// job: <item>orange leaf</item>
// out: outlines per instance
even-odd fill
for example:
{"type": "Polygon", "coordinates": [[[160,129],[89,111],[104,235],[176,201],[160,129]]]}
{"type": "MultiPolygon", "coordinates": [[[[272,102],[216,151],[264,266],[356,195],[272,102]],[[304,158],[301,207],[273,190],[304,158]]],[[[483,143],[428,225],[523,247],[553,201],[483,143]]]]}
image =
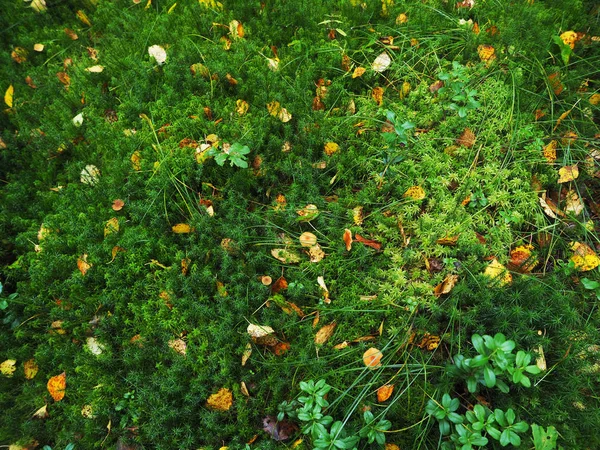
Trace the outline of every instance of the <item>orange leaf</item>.
{"type": "Polygon", "coordinates": [[[372,348],[367,349],[363,355],[363,362],[368,368],[373,369],[380,367],[381,365],[382,352],[376,348],[370,347],[372,348]]]}
{"type": "Polygon", "coordinates": [[[530,273],[535,267],[539,262],[532,254],[533,246],[531,245],[525,245],[523,246],[519,246],[514,249],[510,253],[510,258],[508,262],[508,269],[516,271],[522,273],[530,273]]]}
{"type": "Polygon", "coordinates": [[[66,371],[61,374],[50,378],[47,384],[47,388],[50,394],[53,398],[57,402],[63,399],[65,395],[66,385],[66,371]]]}
{"type": "Polygon", "coordinates": [[[287,289],[288,285],[286,279],[282,276],[275,281],[271,287],[271,292],[275,294],[283,290],[287,289]]]}
{"type": "Polygon", "coordinates": [[[181,271],[184,276],[188,273],[190,262],[191,264],[191,260],[188,258],[183,258],[181,261],[181,271]]]}
{"type": "Polygon", "coordinates": [[[463,132],[460,136],[456,141],[457,145],[463,146],[469,148],[470,148],[475,144],[476,138],[475,134],[468,128],[465,128],[463,132]]]}
{"type": "Polygon", "coordinates": [[[276,356],[280,356],[282,355],[290,349],[290,344],[282,341],[283,342],[279,342],[270,348],[270,349],[276,356]]]}
{"type": "Polygon", "coordinates": [[[314,341],[316,345],[321,345],[327,342],[331,337],[337,325],[336,321],[324,326],[316,333],[314,341]]]}
{"type": "Polygon", "coordinates": [[[551,164],[552,163],[556,160],[557,156],[556,149],[557,151],[558,142],[555,140],[553,140],[543,148],[543,155],[547,162],[551,164]]]}
{"type": "Polygon", "coordinates": [[[343,237],[344,242],[346,246],[346,250],[349,251],[351,250],[352,242],[353,242],[352,235],[351,231],[349,229],[345,229],[343,237]]]}
{"type": "Polygon", "coordinates": [[[217,393],[211,395],[208,399],[206,405],[208,408],[217,411],[226,411],[230,409],[232,405],[233,401],[233,397],[232,393],[229,389],[225,388],[221,388],[217,393]]]}
{"type": "Polygon", "coordinates": [[[448,275],[441,283],[434,288],[434,295],[439,298],[441,295],[450,293],[453,288],[458,280],[458,275],[448,275]]]}
{"type": "Polygon", "coordinates": [[[569,110],[568,110],[562,114],[561,115],[557,120],[555,125],[553,129],[553,131],[557,131],[556,130],[564,119],[571,113],[572,109],[571,109],[569,110]]]}
{"type": "Polygon", "coordinates": [[[420,348],[425,349],[432,351],[436,349],[439,345],[440,341],[440,337],[435,335],[431,335],[430,333],[425,333],[421,341],[417,346],[420,348]]]}
{"type": "Polygon", "coordinates": [[[57,74],[56,74],[60,82],[67,88],[70,86],[70,79],[69,75],[65,72],[57,72],[57,74]]]}
{"type": "Polygon", "coordinates": [[[123,208],[125,204],[123,200],[119,199],[115,199],[112,204],[112,209],[115,211],[119,211],[123,208]]]}
{"type": "Polygon", "coordinates": [[[76,40],[78,39],[78,35],[72,30],[68,28],[65,28],[64,31],[67,36],[72,40],[76,40]]]}
{"type": "Polygon", "coordinates": [[[355,235],[355,239],[359,242],[363,244],[373,248],[377,250],[381,250],[381,243],[377,241],[373,240],[367,239],[356,233],[355,235]]]}
{"type": "Polygon", "coordinates": [[[390,398],[394,390],[394,385],[392,384],[386,384],[377,389],[377,398],[378,402],[384,402],[390,398]]]}
{"type": "Polygon", "coordinates": [[[477,49],[479,57],[480,57],[481,61],[486,63],[486,65],[490,65],[493,60],[496,59],[495,50],[493,46],[489,45],[479,45],[477,49]]]}
{"type": "Polygon", "coordinates": [[[548,80],[552,89],[557,97],[564,89],[564,87],[561,82],[559,72],[556,72],[548,76],[548,80]]]}
{"type": "Polygon", "coordinates": [[[82,274],[84,276],[91,267],[92,266],[91,264],[87,262],[87,254],[83,254],[79,259],[78,257],[77,266],[79,270],[82,274]]]}

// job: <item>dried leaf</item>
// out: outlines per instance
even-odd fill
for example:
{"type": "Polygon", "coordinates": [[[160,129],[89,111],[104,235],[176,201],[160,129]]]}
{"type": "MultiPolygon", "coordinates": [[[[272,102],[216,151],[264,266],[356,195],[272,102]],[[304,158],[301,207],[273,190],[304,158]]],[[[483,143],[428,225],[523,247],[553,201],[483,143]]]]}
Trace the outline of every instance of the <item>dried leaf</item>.
{"type": "Polygon", "coordinates": [[[178,339],[173,339],[168,342],[168,346],[176,352],[184,356],[186,356],[187,349],[187,345],[185,341],[180,338],[176,338],[178,339]]]}
{"type": "Polygon", "coordinates": [[[495,50],[493,46],[489,45],[485,45],[483,44],[478,46],[477,50],[480,58],[482,62],[486,63],[488,67],[496,58],[495,50]]]}
{"type": "Polygon", "coordinates": [[[250,397],[250,395],[247,387],[244,381],[241,381],[240,384],[240,391],[244,396],[249,397],[250,397]]]}
{"type": "Polygon", "coordinates": [[[64,398],[66,389],[66,371],[56,376],[50,378],[47,383],[47,389],[52,397],[56,402],[60,401],[64,398]]]}
{"type": "Polygon", "coordinates": [[[387,401],[391,396],[394,390],[394,384],[386,384],[377,389],[377,401],[381,403],[387,401]]]}
{"type": "Polygon", "coordinates": [[[47,8],[45,0],[32,0],[31,4],[31,8],[36,12],[39,13],[43,12],[47,10],[47,8]]]}
{"type": "Polygon", "coordinates": [[[501,286],[504,286],[512,283],[512,276],[505,267],[501,264],[494,258],[486,268],[484,272],[485,276],[496,282],[501,286]]]}
{"type": "Polygon", "coordinates": [[[300,210],[295,211],[300,217],[296,220],[303,222],[309,222],[314,219],[319,215],[319,211],[317,206],[313,204],[309,204],[300,210]]]}
{"type": "Polygon", "coordinates": [[[333,322],[324,326],[316,333],[314,340],[315,344],[320,345],[324,344],[330,339],[333,334],[337,324],[336,322],[333,322]]]}
{"type": "Polygon", "coordinates": [[[130,158],[133,170],[138,171],[140,171],[142,167],[141,168],[141,163],[142,157],[141,153],[139,150],[135,150],[137,151],[134,151],[130,158]]]}
{"type": "Polygon", "coordinates": [[[83,254],[77,261],[77,266],[83,277],[87,272],[92,266],[91,264],[87,262],[87,254],[83,254]]]}
{"type": "Polygon", "coordinates": [[[100,65],[95,65],[84,69],[88,72],[93,73],[100,73],[104,70],[104,66],[100,65]]]}
{"type": "Polygon", "coordinates": [[[241,364],[243,367],[246,364],[252,353],[252,345],[249,343],[247,343],[244,351],[242,355],[241,364]]]}
{"type": "Polygon", "coordinates": [[[565,111],[558,119],[553,129],[553,131],[555,131],[566,117],[571,113],[572,109],[565,111]]]}
{"type": "Polygon", "coordinates": [[[209,409],[217,411],[228,411],[231,407],[233,403],[233,397],[232,393],[229,389],[225,388],[221,388],[217,393],[211,395],[207,400],[206,405],[209,409]]]}
{"type": "Polygon", "coordinates": [[[448,236],[436,240],[436,243],[440,245],[453,246],[457,244],[459,238],[459,234],[455,236],[448,236]]]}
{"type": "Polygon", "coordinates": [[[47,412],[47,407],[48,405],[47,404],[37,410],[36,411],[32,416],[34,418],[41,419],[45,419],[49,417],[48,410],[47,412]]]}
{"type": "Polygon", "coordinates": [[[6,360],[0,364],[0,373],[5,376],[8,377],[12,377],[14,373],[16,370],[16,360],[12,359],[7,359],[9,360],[6,360]]]}
{"type": "Polygon", "coordinates": [[[451,274],[446,276],[444,280],[438,285],[434,289],[434,295],[439,298],[442,295],[450,293],[453,288],[456,284],[458,280],[458,275],[451,274]]]}
{"type": "Polygon", "coordinates": [[[377,241],[373,240],[367,239],[356,233],[355,236],[355,240],[363,244],[373,248],[377,250],[381,250],[381,243],[377,241]]]}
{"type": "Polygon", "coordinates": [[[564,218],[565,214],[559,210],[556,204],[550,198],[546,196],[546,192],[543,192],[539,199],[540,204],[546,214],[550,217],[555,219],[557,218],[557,214],[564,218]]]}
{"type": "Polygon", "coordinates": [[[574,165],[561,167],[559,170],[559,178],[558,183],[563,183],[572,181],[578,178],[579,174],[579,170],[577,164],[574,165]]]}
{"type": "Polygon", "coordinates": [[[286,280],[283,276],[279,278],[275,281],[275,282],[271,287],[271,291],[274,295],[275,294],[283,290],[287,289],[288,285],[288,284],[286,280]]]}
{"type": "Polygon", "coordinates": [[[361,77],[366,71],[366,69],[362,67],[357,67],[353,72],[352,76],[353,80],[355,78],[361,77]]]}
{"type": "Polygon", "coordinates": [[[346,250],[349,251],[351,251],[352,244],[353,240],[352,237],[352,233],[349,229],[345,229],[343,237],[343,240],[346,246],[346,250]]]}
{"type": "Polygon", "coordinates": [[[195,230],[188,224],[184,223],[179,223],[177,224],[172,226],[172,231],[177,234],[185,234],[190,233],[195,230]]]}
{"type": "MultiPolygon", "coordinates": [[[[319,276],[317,279],[318,284],[321,289],[324,299],[323,298],[324,303],[328,304],[332,303],[329,297],[329,291],[325,283],[324,278],[323,276],[319,276]]],[[[318,316],[315,318],[316,322],[313,322],[313,327],[315,326],[318,321],[318,316]]]]}
{"type": "Polygon", "coordinates": [[[584,209],[584,205],[582,201],[577,192],[573,190],[569,190],[566,194],[565,205],[565,211],[573,213],[574,215],[578,215],[582,213],[584,209]]]}
{"type": "Polygon", "coordinates": [[[324,147],[324,152],[327,156],[331,156],[339,151],[339,146],[337,143],[333,142],[327,142],[324,147]]]}
{"type": "Polygon", "coordinates": [[[595,105],[596,105],[600,104],[600,93],[595,93],[591,95],[588,100],[590,104],[595,105]]]}
{"type": "Polygon", "coordinates": [[[277,356],[281,356],[291,348],[290,344],[286,342],[282,341],[278,342],[274,345],[269,347],[270,350],[277,356]]]}
{"type": "Polygon", "coordinates": [[[543,371],[547,370],[547,366],[544,351],[542,345],[539,345],[537,349],[533,351],[538,355],[536,359],[536,366],[542,371],[543,371]]]}
{"type": "Polygon", "coordinates": [[[148,48],[148,52],[150,56],[154,58],[156,62],[159,66],[165,63],[167,58],[167,55],[165,50],[162,46],[158,45],[153,45],[148,48]]]}
{"type": "Polygon", "coordinates": [[[551,164],[552,163],[556,160],[557,156],[557,152],[556,152],[558,144],[557,140],[551,140],[543,149],[543,155],[547,162],[551,164]]]}
{"type": "Polygon", "coordinates": [[[248,333],[256,344],[270,346],[275,346],[278,342],[274,330],[269,326],[265,326],[253,324],[249,324],[247,328],[248,333]]]}
{"type": "Polygon", "coordinates": [[[299,263],[301,260],[300,256],[297,254],[284,248],[277,248],[271,250],[272,256],[280,261],[285,264],[292,264],[299,263]]]}
{"type": "Polygon", "coordinates": [[[82,10],[78,10],[76,13],[77,18],[84,24],[88,26],[89,27],[93,26],[92,25],[89,19],[86,14],[82,10]]]}
{"type": "Polygon", "coordinates": [[[305,232],[300,235],[299,240],[302,247],[311,247],[317,244],[317,237],[313,233],[307,232],[305,232]]]}
{"type": "Polygon", "coordinates": [[[533,246],[529,244],[527,245],[519,246],[514,249],[510,252],[510,258],[507,265],[510,270],[516,271],[522,273],[529,273],[539,264],[539,260],[532,254],[533,246]]]}
{"type": "Polygon", "coordinates": [[[371,95],[373,99],[377,104],[377,105],[381,106],[383,102],[384,88],[380,87],[374,87],[372,91],[371,95]]]}
{"type": "Polygon", "coordinates": [[[111,258],[112,256],[111,263],[115,259],[117,254],[120,252],[124,252],[127,251],[123,248],[119,246],[114,246],[111,251],[111,258]]]}
{"type": "Polygon", "coordinates": [[[395,22],[397,26],[398,25],[406,24],[408,22],[408,18],[406,14],[404,13],[400,13],[396,18],[395,22]]]}
{"type": "Polygon", "coordinates": [[[286,420],[278,422],[274,416],[269,415],[263,418],[263,430],[270,435],[273,440],[278,441],[283,441],[291,438],[298,431],[298,427],[294,424],[286,420]]]}
{"type": "Polygon", "coordinates": [[[285,123],[289,122],[292,118],[292,114],[288,112],[285,108],[281,108],[280,113],[279,111],[278,117],[281,121],[281,122],[285,123]]]}
{"type": "Polygon", "coordinates": [[[410,198],[414,200],[421,200],[425,198],[426,194],[423,188],[419,186],[411,186],[403,195],[403,197],[408,198],[410,198]]]}
{"type": "Polygon", "coordinates": [[[15,47],[11,54],[12,59],[19,64],[24,63],[27,59],[27,55],[28,53],[26,49],[21,47],[15,47]]]}
{"type": "Polygon", "coordinates": [[[358,226],[361,226],[364,220],[363,206],[358,206],[354,208],[353,209],[353,219],[354,223],[358,226]]]}
{"type": "Polygon", "coordinates": [[[595,252],[591,247],[584,243],[578,242],[573,242],[571,245],[571,249],[574,251],[573,255],[570,259],[578,270],[583,272],[592,270],[600,265],[600,259],[595,252]]]}
{"type": "Polygon", "coordinates": [[[577,37],[577,33],[573,31],[565,31],[560,35],[560,39],[562,40],[564,44],[569,46],[573,50],[576,43],[578,39],[577,37]]]}
{"type": "Polygon", "coordinates": [[[325,254],[321,248],[317,243],[316,245],[315,245],[311,247],[310,248],[308,252],[310,259],[310,261],[314,263],[319,262],[325,257],[325,254]]]}
{"type": "Polygon", "coordinates": [[[236,102],[236,111],[238,115],[242,116],[246,114],[249,108],[249,105],[245,100],[239,99],[236,102]]]}
{"type": "Polygon", "coordinates": [[[473,147],[476,141],[476,137],[474,133],[469,128],[465,128],[460,137],[456,140],[456,144],[460,146],[463,146],[469,148],[473,147]]]}
{"type": "Polygon", "coordinates": [[[68,37],[72,40],[78,40],[78,35],[72,30],[68,28],[65,28],[64,31],[67,36],[68,37]]]}
{"type": "Polygon", "coordinates": [[[81,410],[81,414],[84,418],[89,419],[95,419],[97,416],[94,414],[93,409],[91,405],[84,405],[81,410]]]}
{"type": "Polygon", "coordinates": [[[372,348],[367,349],[363,355],[363,361],[366,366],[370,369],[375,369],[381,367],[381,360],[383,355],[381,351],[375,348],[371,347],[372,348]]]}
{"type": "Polygon", "coordinates": [[[23,364],[24,374],[26,379],[29,380],[34,378],[37,374],[39,370],[39,368],[37,364],[34,359],[30,359],[23,364]]]}
{"type": "Polygon", "coordinates": [[[391,59],[387,52],[383,52],[376,58],[372,64],[372,69],[376,72],[383,72],[388,69],[391,63],[391,59]]]}
{"type": "Polygon", "coordinates": [[[91,353],[95,355],[100,355],[103,351],[105,347],[100,343],[99,343],[97,339],[93,337],[88,337],[86,340],[86,346],[91,353]]]}
{"type": "Polygon", "coordinates": [[[436,335],[432,335],[429,333],[425,333],[422,338],[420,343],[416,345],[422,349],[427,349],[428,351],[432,351],[436,349],[439,345],[440,341],[440,337],[436,335]]]}
{"type": "Polygon", "coordinates": [[[109,234],[115,233],[119,231],[119,223],[118,218],[114,217],[110,219],[109,219],[105,225],[104,230],[104,235],[105,239],[109,234]]]}
{"type": "Polygon", "coordinates": [[[14,107],[13,106],[14,88],[12,84],[11,83],[5,92],[4,97],[4,101],[6,105],[10,108],[14,107]]]}
{"type": "Polygon", "coordinates": [[[548,80],[551,88],[552,88],[554,93],[558,96],[564,89],[564,87],[560,79],[560,73],[558,72],[554,72],[548,76],[548,80]]]}

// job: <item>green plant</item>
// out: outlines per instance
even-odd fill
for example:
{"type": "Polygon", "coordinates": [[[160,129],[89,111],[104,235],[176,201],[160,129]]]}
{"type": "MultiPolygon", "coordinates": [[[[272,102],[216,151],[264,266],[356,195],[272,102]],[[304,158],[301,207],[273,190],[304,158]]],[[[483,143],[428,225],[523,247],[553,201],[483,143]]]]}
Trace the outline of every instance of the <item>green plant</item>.
{"type": "Polygon", "coordinates": [[[595,294],[597,299],[600,300],[600,282],[590,279],[586,277],[581,278],[581,282],[585,289],[591,291],[595,294]]]}
{"type": "Polygon", "coordinates": [[[230,162],[230,166],[236,166],[242,168],[248,168],[248,164],[246,155],[251,151],[248,146],[240,144],[238,141],[232,144],[224,144],[220,150],[213,148],[209,149],[208,156],[214,156],[215,161],[219,166],[223,166],[227,160],[230,162]]]}
{"type": "MultiPolygon", "coordinates": [[[[75,444],[71,443],[70,443],[66,445],[64,450],[72,450],[75,448],[75,444]]],[[[42,450],[52,450],[52,447],[48,445],[44,445],[42,448],[42,450]]]]}
{"type": "Polygon", "coordinates": [[[452,66],[452,70],[448,72],[441,72],[437,77],[445,83],[438,91],[442,99],[446,104],[448,108],[457,112],[460,118],[466,118],[469,112],[478,108],[482,105],[476,98],[478,94],[477,90],[470,88],[469,85],[470,78],[466,67],[462,65],[457,61],[453,61],[452,66]]]}

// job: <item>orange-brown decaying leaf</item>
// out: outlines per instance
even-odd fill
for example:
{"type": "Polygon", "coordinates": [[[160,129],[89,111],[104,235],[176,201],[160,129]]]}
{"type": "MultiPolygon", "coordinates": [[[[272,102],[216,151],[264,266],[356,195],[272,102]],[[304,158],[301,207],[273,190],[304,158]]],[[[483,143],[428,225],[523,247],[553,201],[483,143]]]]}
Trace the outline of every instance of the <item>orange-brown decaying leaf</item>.
{"type": "Polygon", "coordinates": [[[337,325],[336,321],[322,327],[316,334],[314,340],[316,345],[321,345],[327,342],[331,337],[337,325]]]}

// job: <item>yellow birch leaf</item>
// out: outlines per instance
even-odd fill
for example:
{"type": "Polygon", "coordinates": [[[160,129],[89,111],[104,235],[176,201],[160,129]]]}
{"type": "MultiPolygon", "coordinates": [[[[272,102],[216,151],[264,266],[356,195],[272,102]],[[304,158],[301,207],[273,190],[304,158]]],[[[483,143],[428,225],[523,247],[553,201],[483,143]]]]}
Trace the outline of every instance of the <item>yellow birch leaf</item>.
{"type": "Polygon", "coordinates": [[[192,227],[188,224],[184,223],[179,223],[173,226],[172,227],[172,231],[177,234],[184,234],[189,233],[193,231],[192,227]]]}
{"type": "Polygon", "coordinates": [[[333,142],[327,142],[324,147],[324,151],[327,156],[331,156],[339,151],[339,146],[337,143],[333,142]]]}
{"type": "Polygon", "coordinates": [[[5,376],[8,377],[12,377],[14,373],[16,370],[16,360],[12,359],[8,359],[1,363],[0,364],[0,373],[5,376]]]}
{"type": "Polygon", "coordinates": [[[403,195],[403,197],[407,198],[411,198],[415,200],[421,200],[425,198],[426,194],[424,190],[424,189],[419,186],[411,186],[403,195]]]}
{"type": "Polygon", "coordinates": [[[34,359],[30,359],[23,364],[25,378],[29,380],[34,378],[38,372],[39,368],[34,359]]]}
{"type": "Polygon", "coordinates": [[[9,108],[13,108],[13,103],[14,89],[13,85],[10,85],[5,92],[4,99],[5,103],[9,108]]]}
{"type": "Polygon", "coordinates": [[[358,226],[362,225],[363,221],[364,221],[363,206],[358,206],[354,208],[353,209],[353,219],[354,223],[358,226]]]}
{"type": "Polygon", "coordinates": [[[496,57],[494,47],[490,45],[479,45],[477,49],[478,53],[479,56],[482,62],[486,63],[488,67],[496,57]]]}
{"type": "Polygon", "coordinates": [[[584,209],[584,205],[582,201],[577,192],[573,190],[569,190],[566,195],[565,206],[565,212],[571,212],[575,215],[579,215],[584,209]]]}
{"type": "Polygon", "coordinates": [[[56,376],[50,378],[47,384],[47,389],[54,400],[58,402],[63,399],[65,395],[66,385],[66,371],[56,376]]]}
{"type": "Polygon", "coordinates": [[[279,102],[278,101],[274,101],[267,104],[267,109],[270,115],[276,117],[277,117],[280,112],[281,108],[281,106],[279,102]]]}
{"type": "Polygon", "coordinates": [[[600,93],[595,93],[589,97],[589,103],[593,105],[597,105],[600,104],[600,93]]]}
{"type": "Polygon", "coordinates": [[[556,130],[564,119],[571,113],[572,109],[571,109],[561,114],[561,115],[557,120],[555,125],[553,129],[553,131],[557,131],[556,130]]]}
{"type": "Polygon", "coordinates": [[[118,218],[114,217],[107,221],[105,225],[104,230],[104,235],[105,239],[109,234],[115,233],[119,231],[119,223],[118,218]]]}
{"type": "Polygon", "coordinates": [[[560,35],[560,39],[562,40],[564,44],[569,46],[572,49],[574,49],[575,44],[578,39],[577,38],[577,33],[573,31],[565,31],[560,35]]]}
{"type": "Polygon", "coordinates": [[[484,275],[492,280],[497,281],[501,287],[512,283],[512,276],[505,267],[494,258],[487,267],[484,272],[484,275]]]}
{"type": "Polygon", "coordinates": [[[279,111],[278,117],[281,121],[281,122],[285,123],[289,122],[292,118],[292,114],[287,111],[288,110],[284,108],[280,108],[282,109],[279,111]]]}
{"type": "Polygon", "coordinates": [[[246,114],[249,108],[249,104],[245,101],[239,98],[236,102],[236,109],[237,113],[241,116],[246,114]]]}
{"type": "Polygon", "coordinates": [[[221,388],[217,393],[211,395],[208,399],[206,405],[208,408],[217,411],[226,411],[230,409],[232,405],[233,401],[233,397],[232,393],[229,389],[225,388],[221,388]]]}
{"type": "Polygon", "coordinates": [[[378,105],[382,105],[384,92],[384,88],[380,87],[376,87],[372,90],[372,94],[371,94],[373,99],[378,105]]]}
{"type": "Polygon", "coordinates": [[[84,277],[87,272],[92,266],[92,264],[88,263],[87,260],[87,254],[83,254],[79,259],[78,257],[77,265],[78,269],[84,277]]]}
{"type": "Polygon", "coordinates": [[[589,271],[594,269],[600,265],[600,259],[592,248],[587,245],[587,244],[579,242],[574,242],[570,245],[574,253],[570,259],[574,264],[576,268],[580,271],[589,271]]]}
{"type": "Polygon", "coordinates": [[[85,13],[81,10],[78,10],[76,13],[77,18],[84,24],[88,26],[89,27],[93,26],[92,25],[89,19],[85,13]]]}
{"type": "Polygon", "coordinates": [[[37,410],[36,411],[32,416],[34,418],[41,419],[45,419],[49,417],[48,410],[47,412],[47,407],[48,405],[47,404],[37,410]]]}
{"type": "Polygon", "coordinates": [[[243,367],[246,364],[252,353],[252,345],[249,343],[247,343],[247,344],[244,351],[242,355],[241,364],[243,367]]]}
{"type": "Polygon", "coordinates": [[[569,182],[574,180],[579,177],[579,172],[577,164],[570,166],[565,166],[559,169],[559,178],[558,183],[562,183],[569,182]]]}
{"type": "Polygon", "coordinates": [[[352,75],[352,77],[353,79],[359,77],[361,77],[366,71],[366,69],[362,67],[357,67],[354,71],[352,75]]]}
{"type": "Polygon", "coordinates": [[[177,5],[177,2],[176,2],[168,9],[167,14],[171,14],[173,12],[177,5]]]}
{"type": "Polygon", "coordinates": [[[320,262],[325,256],[325,254],[321,248],[317,243],[316,245],[310,247],[308,254],[311,262],[320,262]]]}
{"type": "Polygon", "coordinates": [[[556,160],[557,156],[557,152],[556,152],[558,144],[558,140],[553,140],[543,148],[543,155],[545,159],[546,159],[548,163],[552,163],[556,160]]]}
{"type": "Polygon", "coordinates": [[[286,249],[278,248],[276,249],[272,249],[271,252],[272,256],[285,264],[292,264],[300,262],[300,256],[295,253],[286,249]]]}
{"type": "Polygon", "coordinates": [[[132,164],[133,169],[136,171],[140,171],[141,169],[141,152],[136,150],[132,155],[130,159],[132,164]]]}

